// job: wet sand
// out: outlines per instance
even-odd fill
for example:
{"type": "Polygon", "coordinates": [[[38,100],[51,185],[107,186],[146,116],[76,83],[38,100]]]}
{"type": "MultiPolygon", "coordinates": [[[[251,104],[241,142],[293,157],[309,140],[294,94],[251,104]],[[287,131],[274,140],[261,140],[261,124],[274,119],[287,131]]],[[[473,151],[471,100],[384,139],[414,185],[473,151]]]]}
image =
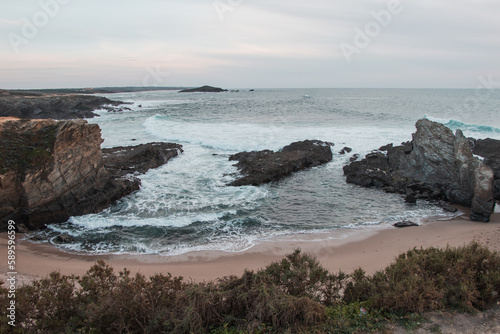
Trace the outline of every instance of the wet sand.
{"type": "MultiPolygon", "coordinates": [[[[325,267],[334,273],[340,270],[348,273],[360,267],[371,273],[384,268],[400,254],[414,247],[430,247],[463,246],[475,240],[500,253],[500,213],[495,213],[490,223],[471,222],[466,215],[447,221],[426,222],[421,226],[401,229],[376,227],[364,230],[347,230],[328,234],[312,235],[302,235],[265,241],[243,252],[233,253],[213,251],[192,252],[177,256],[139,255],[118,255],[92,256],[65,253],[48,244],[35,244],[25,240],[16,240],[16,268],[18,281],[22,283],[45,277],[52,271],[59,271],[64,274],[83,275],[99,259],[103,259],[118,271],[124,268],[150,276],[156,273],[170,273],[175,276],[182,276],[197,282],[210,280],[229,275],[241,275],[245,269],[258,269],[278,260],[296,248],[300,248],[305,252],[314,254],[325,267]]],[[[7,272],[7,233],[1,233],[0,239],[0,266],[0,279],[4,279],[7,272]]]]}

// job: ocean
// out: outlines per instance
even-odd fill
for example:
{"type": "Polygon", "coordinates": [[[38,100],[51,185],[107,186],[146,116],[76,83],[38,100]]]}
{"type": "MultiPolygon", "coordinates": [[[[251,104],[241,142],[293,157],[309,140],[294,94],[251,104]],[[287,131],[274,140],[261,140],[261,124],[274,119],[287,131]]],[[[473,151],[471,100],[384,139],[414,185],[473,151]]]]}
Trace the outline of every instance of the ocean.
{"type": "Polygon", "coordinates": [[[417,222],[430,217],[445,219],[454,216],[429,203],[421,200],[417,205],[408,205],[400,195],[346,184],[342,168],[353,154],[363,155],[388,143],[398,144],[410,140],[417,120],[425,117],[444,124],[453,130],[462,129],[467,137],[500,139],[499,90],[407,89],[261,89],[251,92],[246,88],[235,92],[215,93],[179,93],[175,90],[104,95],[111,99],[132,102],[130,111],[118,112],[97,111],[101,116],[87,121],[99,124],[104,140],[102,147],[126,146],[161,141],[183,144],[184,153],[167,164],[140,176],[143,185],[140,190],[121,200],[101,213],[72,218],[66,223],[49,225],[47,229],[37,233],[38,238],[51,243],[58,234],[67,233],[74,237],[75,242],[57,246],[64,251],[88,254],[144,254],[177,255],[192,251],[215,250],[240,252],[260,243],[286,236],[292,239],[307,234],[342,237],[343,232],[372,228],[389,228],[394,222],[410,219],[417,222]],[[227,158],[236,152],[269,149],[276,150],[295,141],[313,139],[332,142],[333,160],[326,165],[302,171],[275,183],[259,186],[227,187],[237,170],[227,158]],[[345,146],[354,149],[349,155],[337,154],[345,146]]]}

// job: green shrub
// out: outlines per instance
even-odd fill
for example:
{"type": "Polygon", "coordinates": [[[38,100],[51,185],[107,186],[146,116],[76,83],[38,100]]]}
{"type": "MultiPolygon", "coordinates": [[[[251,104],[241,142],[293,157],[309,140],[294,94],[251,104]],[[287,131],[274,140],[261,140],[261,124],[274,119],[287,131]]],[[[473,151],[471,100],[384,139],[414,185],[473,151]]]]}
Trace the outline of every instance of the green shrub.
{"type": "Polygon", "coordinates": [[[359,269],[351,275],[352,281],[347,284],[344,296],[344,302],[363,301],[368,302],[374,307],[383,309],[392,312],[402,310],[409,312],[421,312],[448,308],[469,311],[476,309],[483,309],[494,302],[493,291],[500,291],[500,256],[475,242],[467,246],[456,248],[447,247],[441,250],[436,248],[420,249],[414,249],[400,255],[396,260],[384,270],[378,272],[371,277],[365,275],[363,271],[359,269]]]}
{"type": "Polygon", "coordinates": [[[297,297],[301,296],[310,298],[329,306],[338,303],[341,298],[341,292],[348,276],[341,271],[336,275],[329,273],[319,262],[315,257],[309,254],[303,254],[300,249],[296,249],[293,253],[287,255],[281,261],[273,263],[266,267],[262,273],[269,276],[270,279],[274,284],[284,288],[286,293],[297,297]]]}
{"type": "MultiPolygon", "coordinates": [[[[52,273],[46,278],[18,288],[16,298],[18,333],[280,333],[285,332],[350,333],[361,330],[371,331],[382,328],[387,319],[404,322],[408,328],[412,328],[421,321],[417,313],[430,310],[458,309],[468,311],[485,308],[493,303],[500,288],[500,256],[475,242],[465,247],[440,249],[414,249],[402,254],[389,266],[371,276],[359,268],[350,275],[341,273],[333,275],[323,268],[314,257],[296,250],[282,260],[256,272],[247,270],[241,277],[231,276],[204,283],[185,282],[182,277],[161,274],[147,278],[141,274],[132,275],[125,269],[117,274],[104,261],[97,261],[82,278],[52,273]]],[[[6,289],[0,283],[0,306],[5,308],[8,302],[6,289]]],[[[0,322],[0,333],[12,330],[3,318],[0,322]]]]}

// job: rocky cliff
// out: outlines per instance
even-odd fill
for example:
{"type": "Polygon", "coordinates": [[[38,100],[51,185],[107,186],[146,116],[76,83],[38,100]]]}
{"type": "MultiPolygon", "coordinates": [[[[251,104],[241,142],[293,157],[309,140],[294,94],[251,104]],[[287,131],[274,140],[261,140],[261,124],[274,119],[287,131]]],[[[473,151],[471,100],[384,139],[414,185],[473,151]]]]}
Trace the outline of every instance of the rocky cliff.
{"type": "Polygon", "coordinates": [[[398,191],[405,194],[408,201],[412,202],[417,198],[443,200],[458,204],[471,207],[471,220],[488,221],[495,205],[494,194],[494,174],[493,170],[473,155],[471,144],[459,129],[454,133],[442,124],[423,119],[418,121],[416,125],[417,131],[413,136],[412,142],[394,147],[390,144],[384,148],[388,153],[376,152],[367,155],[363,160],[353,162],[344,168],[347,182],[369,187],[373,186],[383,188],[387,191],[392,192],[398,191]]]}
{"type": "Polygon", "coordinates": [[[51,120],[13,120],[0,123],[0,220],[3,225],[9,219],[23,224],[29,229],[43,228],[47,224],[66,221],[71,216],[97,212],[105,208],[115,201],[139,188],[139,179],[113,179],[110,174],[104,167],[100,146],[102,141],[100,129],[97,125],[81,120],[56,122],[51,120]]]}
{"type": "Polygon", "coordinates": [[[65,119],[90,118],[97,116],[93,111],[108,106],[111,110],[115,110],[112,106],[118,106],[124,102],[110,100],[104,97],[88,95],[58,95],[29,92],[4,91],[0,93],[0,117],[7,116],[30,119],[56,119],[61,120],[65,119]]]}
{"type": "Polygon", "coordinates": [[[255,152],[241,152],[229,157],[229,161],[239,161],[236,165],[242,176],[228,185],[232,186],[255,185],[276,181],[292,173],[311,167],[319,166],[332,160],[332,152],[330,146],[334,144],[314,140],[308,140],[300,142],[295,142],[285,147],[277,152],[267,150],[255,152]]]}
{"type": "Polygon", "coordinates": [[[9,219],[23,224],[29,229],[39,229],[48,224],[67,221],[72,216],[99,212],[117,200],[140,188],[140,180],[126,173],[145,172],[150,168],[158,167],[183,150],[179,145],[165,143],[140,145],[136,147],[125,147],[108,151],[105,160],[100,147],[102,141],[100,127],[95,124],[89,124],[83,120],[62,121],[42,120],[0,120],[0,230],[4,229],[9,219]]]}

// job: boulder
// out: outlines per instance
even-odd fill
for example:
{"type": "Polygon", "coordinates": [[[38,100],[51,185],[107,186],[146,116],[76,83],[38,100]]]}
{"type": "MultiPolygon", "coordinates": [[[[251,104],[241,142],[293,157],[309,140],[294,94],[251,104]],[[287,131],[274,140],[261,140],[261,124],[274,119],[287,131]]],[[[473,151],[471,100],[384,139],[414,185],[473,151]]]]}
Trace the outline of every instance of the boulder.
{"type": "Polygon", "coordinates": [[[285,147],[277,152],[267,150],[255,152],[241,152],[229,157],[229,161],[239,161],[235,165],[239,170],[242,176],[228,185],[232,186],[255,185],[276,181],[295,172],[302,170],[306,168],[318,166],[327,162],[331,161],[333,156],[330,148],[333,144],[316,140],[305,140],[307,141],[295,142],[285,147]]]}
{"type": "Polygon", "coordinates": [[[368,187],[372,186],[387,189],[394,189],[407,195],[407,200],[411,202],[417,198],[427,198],[447,201],[465,206],[471,207],[471,220],[488,221],[494,207],[494,175],[493,170],[473,155],[470,142],[459,129],[454,133],[442,124],[423,119],[418,121],[416,125],[417,130],[412,141],[395,147],[387,146],[387,155],[380,153],[371,153],[362,160],[353,162],[343,168],[348,182],[368,187]],[[414,193],[408,194],[407,188],[411,188],[414,193]]]}
{"type": "Polygon", "coordinates": [[[338,152],[338,154],[343,155],[347,154],[345,153],[349,153],[353,150],[352,149],[348,147],[344,147],[343,149],[338,152]]]}
{"type": "Polygon", "coordinates": [[[401,221],[403,222],[398,222],[392,225],[395,227],[400,228],[413,227],[418,226],[420,225],[411,221],[401,221]]]}

